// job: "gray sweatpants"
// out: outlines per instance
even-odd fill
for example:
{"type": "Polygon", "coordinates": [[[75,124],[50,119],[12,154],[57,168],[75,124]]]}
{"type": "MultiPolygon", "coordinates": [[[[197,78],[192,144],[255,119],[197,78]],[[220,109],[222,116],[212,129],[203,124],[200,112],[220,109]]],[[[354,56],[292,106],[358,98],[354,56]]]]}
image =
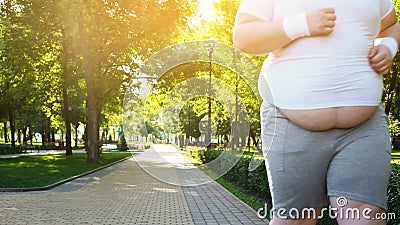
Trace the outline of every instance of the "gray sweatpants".
{"type": "Polygon", "coordinates": [[[329,197],[342,197],[375,205],[382,208],[386,208],[387,185],[390,172],[391,150],[390,136],[388,128],[388,118],[381,106],[369,120],[355,127],[348,129],[333,129],[321,132],[307,130],[293,123],[274,106],[264,102],[261,107],[262,131],[262,142],[274,210],[284,209],[285,213],[294,208],[301,212],[305,208],[319,209],[327,205],[329,197]]]}

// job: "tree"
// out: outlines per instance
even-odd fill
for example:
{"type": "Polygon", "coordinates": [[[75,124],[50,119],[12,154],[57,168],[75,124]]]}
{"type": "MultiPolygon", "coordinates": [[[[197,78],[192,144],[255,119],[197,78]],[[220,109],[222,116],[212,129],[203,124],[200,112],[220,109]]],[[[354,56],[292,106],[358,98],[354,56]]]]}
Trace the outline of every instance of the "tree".
{"type": "MultiPolygon", "coordinates": [[[[4,45],[2,52],[3,57],[1,62],[2,74],[5,78],[6,82],[4,86],[6,102],[13,107],[8,107],[10,112],[10,124],[12,129],[16,124],[19,132],[22,130],[23,136],[32,136],[33,131],[41,131],[43,144],[48,141],[50,134],[54,140],[55,129],[59,126],[61,111],[61,91],[61,66],[59,62],[60,55],[61,41],[59,29],[55,25],[55,18],[48,11],[51,2],[43,1],[14,1],[6,0],[1,3],[2,21],[3,23],[2,38],[4,45]],[[31,19],[36,17],[36,21],[31,19]],[[30,134],[25,133],[29,130],[30,134]]],[[[12,136],[15,131],[15,127],[11,132],[12,136]]]]}
{"type": "Polygon", "coordinates": [[[1,83],[2,94],[1,96],[3,105],[9,120],[11,136],[11,143],[14,148],[16,140],[15,136],[16,128],[16,112],[30,100],[35,88],[27,88],[27,80],[32,80],[35,75],[35,69],[32,64],[33,60],[36,56],[33,51],[25,51],[30,48],[34,42],[34,38],[29,29],[23,22],[21,14],[21,8],[17,8],[9,1],[4,1],[1,7],[1,20],[2,24],[1,35],[2,41],[1,50],[0,73],[4,82],[1,83]]]}
{"type": "Polygon", "coordinates": [[[79,40],[82,59],[82,66],[86,83],[87,97],[86,101],[88,112],[87,118],[88,158],[88,162],[97,162],[99,155],[99,123],[101,111],[110,93],[116,92],[120,91],[120,84],[126,80],[120,68],[128,63],[126,60],[132,57],[132,53],[142,58],[171,41],[171,29],[176,28],[178,23],[184,22],[185,13],[188,11],[187,3],[175,0],[163,1],[145,1],[144,4],[132,4],[129,0],[121,1],[80,1],[76,0],[71,4],[76,4],[74,8],[78,9],[76,18],[77,18],[79,40]],[[120,81],[109,87],[109,89],[104,90],[101,84],[108,83],[103,80],[104,76],[109,76],[115,73],[115,78],[120,81]]]}
{"type": "MultiPolygon", "coordinates": [[[[400,54],[398,53],[394,59],[394,64],[391,71],[386,75],[384,75],[383,80],[384,78],[383,95],[382,100],[384,104],[386,114],[388,114],[390,119],[390,124],[389,126],[393,140],[394,146],[395,148],[399,148],[400,146],[398,139],[400,137],[400,133],[398,127],[399,122],[400,118],[400,81],[398,78],[400,71],[400,54]]],[[[395,0],[395,4],[396,10],[399,11],[400,9],[400,1],[395,0]]],[[[400,14],[398,14],[398,18],[400,21],[400,14]]]]}

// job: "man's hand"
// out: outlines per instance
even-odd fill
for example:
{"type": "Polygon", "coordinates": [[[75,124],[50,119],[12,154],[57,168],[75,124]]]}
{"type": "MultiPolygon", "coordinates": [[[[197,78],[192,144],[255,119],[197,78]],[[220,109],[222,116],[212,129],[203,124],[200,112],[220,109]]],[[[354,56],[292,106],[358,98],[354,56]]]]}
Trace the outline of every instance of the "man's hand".
{"type": "Polygon", "coordinates": [[[391,52],[387,46],[383,45],[379,45],[371,48],[368,55],[370,64],[371,66],[375,71],[377,73],[381,75],[387,74],[390,70],[393,64],[391,52]]]}
{"type": "Polygon", "coordinates": [[[306,16],[310,33],[311,36],[315,36],[326,35],[332,33],[334,28],[336,19],[335,10],[334,8],[324,8],[313,11],[307,12],[306,16]]]}

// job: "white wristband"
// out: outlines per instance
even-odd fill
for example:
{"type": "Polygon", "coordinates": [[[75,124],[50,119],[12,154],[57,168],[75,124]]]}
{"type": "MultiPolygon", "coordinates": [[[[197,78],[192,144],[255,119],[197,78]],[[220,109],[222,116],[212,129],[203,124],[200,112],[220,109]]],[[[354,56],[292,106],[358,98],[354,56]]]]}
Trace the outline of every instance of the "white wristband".
{"type": "Polygon", "coordinates": [[[282,22],[282,24],[285,34],[292,40],[294,40],[301,37],[310,36],[310,33],[307,20],[306,15],[305,13],[301,13],[293,16],[285,17],[282,22]]]}
{"type": "Polygon", "coordinates": [[[383,45],[389,48],[390,52],[391,52],[392,58],[395,57],[396,54],[398,49],[398,44],[396,40],[392,37],[384,37],[382,38],[378,38],[374,40],[374,46],[383,45]]]}

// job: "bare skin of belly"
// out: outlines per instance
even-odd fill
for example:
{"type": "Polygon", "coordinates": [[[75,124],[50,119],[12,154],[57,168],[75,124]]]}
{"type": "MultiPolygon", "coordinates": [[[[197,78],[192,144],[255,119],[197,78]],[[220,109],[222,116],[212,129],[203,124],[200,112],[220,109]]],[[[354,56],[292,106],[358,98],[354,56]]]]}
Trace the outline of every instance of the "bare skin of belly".
{"type": "Polygon", "coordinates": [[[335,128],[351,128],[356,126],[369,119],[376,111],[378,107],[376,106],[347,106],[345,107],[339,107],[318,109],[304,110],[296,110],[280,109],[283,114],[291,121],[296,124],[306,129],[314,131],[324,131],[335,128]]]}

